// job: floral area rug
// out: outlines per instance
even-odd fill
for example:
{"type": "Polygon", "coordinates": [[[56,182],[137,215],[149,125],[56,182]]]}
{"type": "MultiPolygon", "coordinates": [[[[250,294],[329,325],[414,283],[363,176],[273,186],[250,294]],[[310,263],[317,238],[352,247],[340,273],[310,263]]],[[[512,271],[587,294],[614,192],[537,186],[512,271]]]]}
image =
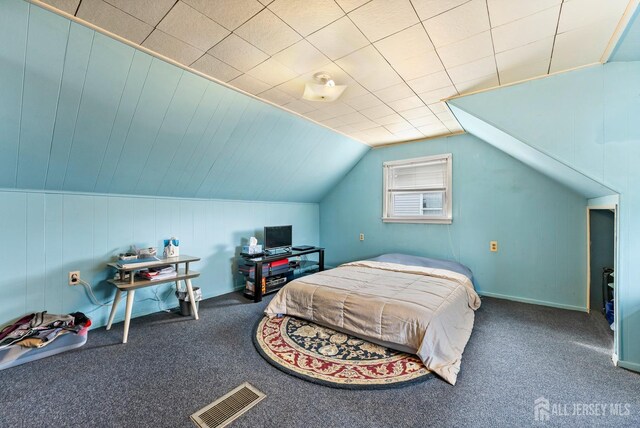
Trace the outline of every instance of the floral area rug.
{"type": "Polygon", "coordinates": [[[262,318],[257,325],[253,337],[255,346],[263,357],[274,366],[287,373],[308,381],[332,387],[350,389],[379,389],[399,387],[426,380],[432,375],[417,356],[397,351],[300,319],[286,316],[280,318],[262,318]]]}

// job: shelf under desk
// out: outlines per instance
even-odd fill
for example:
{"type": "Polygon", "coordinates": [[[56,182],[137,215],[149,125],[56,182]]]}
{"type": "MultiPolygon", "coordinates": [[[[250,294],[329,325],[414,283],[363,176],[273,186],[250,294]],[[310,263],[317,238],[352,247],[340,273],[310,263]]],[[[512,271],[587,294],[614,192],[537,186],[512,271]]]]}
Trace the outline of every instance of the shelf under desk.
{"type": "Polygon", "coordinates": [[[177,276],[156,280],[151,280],[140,278],[134,278],[133,283],[129,279],[123,280],[111,279],[107,281],[121,290],[125,291],[172,282],[176,282],[199,277],[201,273],[191,270],[187,273],[183,270],[177,272],[177,276]]]}

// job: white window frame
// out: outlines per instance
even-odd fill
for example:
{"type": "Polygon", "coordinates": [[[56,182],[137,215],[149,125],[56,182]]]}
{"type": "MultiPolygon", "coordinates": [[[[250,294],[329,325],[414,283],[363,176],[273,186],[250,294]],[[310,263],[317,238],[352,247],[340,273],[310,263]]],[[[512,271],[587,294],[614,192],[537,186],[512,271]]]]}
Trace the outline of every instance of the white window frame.
{"type": "Polygon", "coordinates": [[[452,184],[452,153],[402,160],[383,162],[383,222],[396,223],[421,223],[452,224],[452,197],[453,193],[452,184]],[[446,162],[446,179],[445,198],[445,215],[437,217],[413,216],[392,216],[388,215],[391,208],[391,198],[392,194],[389,190],[388,183],[388,176],[390,167],[424,164],[434,162],[440,162],[442,161],[446,162]]]}

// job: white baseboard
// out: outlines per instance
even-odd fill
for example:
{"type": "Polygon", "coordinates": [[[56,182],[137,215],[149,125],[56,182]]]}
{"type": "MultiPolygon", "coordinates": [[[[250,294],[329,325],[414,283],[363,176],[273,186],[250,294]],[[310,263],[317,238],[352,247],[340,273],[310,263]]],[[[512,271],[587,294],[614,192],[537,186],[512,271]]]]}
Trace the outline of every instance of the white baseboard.
{"type": "Polygon", "coordinates": [[[577,311],[584,312],[588,312],[588,309],[585,307],[570,305],[528,298],[519,297],[490,292],[478,291],[478,295],[483,296],[496,298],[519,302],[539,305],[557,308],[577,311]]]}

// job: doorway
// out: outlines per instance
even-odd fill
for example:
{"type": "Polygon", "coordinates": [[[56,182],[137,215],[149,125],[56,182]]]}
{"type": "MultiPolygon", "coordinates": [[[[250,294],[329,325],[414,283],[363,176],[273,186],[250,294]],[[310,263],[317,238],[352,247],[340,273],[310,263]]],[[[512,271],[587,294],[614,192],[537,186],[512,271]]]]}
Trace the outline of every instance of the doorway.
{"type": "Polygon", "coordinates": [[[613,205],[593,206],[587,206],[587,242],[588,246],[587,257],[587,310],[595,317],[602,317],[602,322],[609,326],[613,339],[613,358],[615,363],[617,359],[618,334],[614,331],[617,323],[617,310],[616,299],[617,299],[615,274],[617,258],[617,204],[613,205]]]}

